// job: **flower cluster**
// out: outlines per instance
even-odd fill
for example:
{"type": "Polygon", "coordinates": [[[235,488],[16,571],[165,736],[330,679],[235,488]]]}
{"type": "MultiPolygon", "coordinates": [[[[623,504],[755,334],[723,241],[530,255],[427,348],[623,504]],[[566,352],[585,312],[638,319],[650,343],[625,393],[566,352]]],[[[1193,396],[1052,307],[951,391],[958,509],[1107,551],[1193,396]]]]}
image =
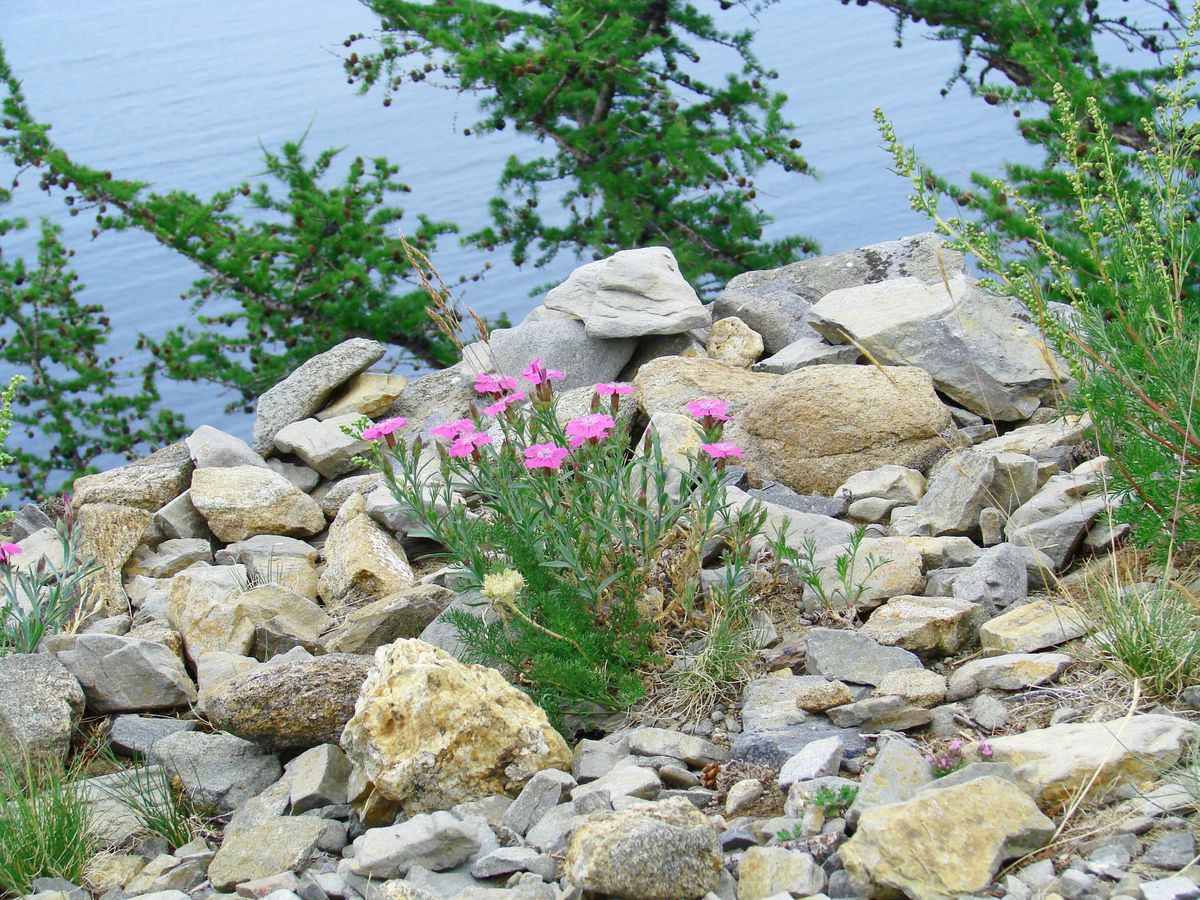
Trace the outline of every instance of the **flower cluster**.
{"type": "Polygon", "coordinates": [[[708,397],[703,397],[689,402],[686,407],[689,413],[699,421],[704,434],[705,442],[700,445],[700,450],[710,458],[716,461],[718,470],[722,469],[728,459],[745,457],[743,449],[730,441],[722,439],[723,429],[726,422],[732,421],[727,402],[708,397]]]}
{"type": "Polygon", "coordinates": [[[23,552],[23,548],[14,543],[8,542],[0,542],[0,564],[6,563],[14,556],[23,552]]]}
{"type": "MultiPolygon", "coordinates": [[[[963,752],[964,744],[961,739],[955,738],[944,750],[937,754],[927,754],[924,759],[931,767],[935,777],[943,777],[965,766],[968,762],[963,752]]],[[[989,760],[993,754],[993,749],[985,739],[981,739],[976,748],[977,755],[984,760],[989,760]]]]}

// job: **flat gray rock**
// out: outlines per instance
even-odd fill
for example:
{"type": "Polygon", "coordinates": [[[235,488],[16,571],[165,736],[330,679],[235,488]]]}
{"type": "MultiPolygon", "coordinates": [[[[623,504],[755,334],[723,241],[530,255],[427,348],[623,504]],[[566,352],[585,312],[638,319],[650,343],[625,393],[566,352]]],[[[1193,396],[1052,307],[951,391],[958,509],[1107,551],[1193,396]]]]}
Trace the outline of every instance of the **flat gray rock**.
{"type": "Polygon", "coordinates": [[[847,630],[812,628],[806,634],[806,668],[810,673],[857,684],[878,685],[885,674],[898,669],[923,668],[923,664],[915,654],[898,647],[885,647],[866,635],[847,630]]]}
{"type": "Polygon", "coordinates": [[[167,736],[183,731],[195,731],[196,722],[164,717],[149,717],[132,714],[115,716],[110,729],[109,742],[117,755],[147,757],[156,743],[167,736]]]}
{"type": "Polygon", "coordinates": [[[200,803],[216,807],[223,811],[231,811],[276,782],[283,773],[278,758],[261,750],[255,744],[223,733],[211,734],[189,731],[170,735],[156,742],[150,753],[151,761],[164,767],[174,777],[179,778],[190,795],[200,803]]]}

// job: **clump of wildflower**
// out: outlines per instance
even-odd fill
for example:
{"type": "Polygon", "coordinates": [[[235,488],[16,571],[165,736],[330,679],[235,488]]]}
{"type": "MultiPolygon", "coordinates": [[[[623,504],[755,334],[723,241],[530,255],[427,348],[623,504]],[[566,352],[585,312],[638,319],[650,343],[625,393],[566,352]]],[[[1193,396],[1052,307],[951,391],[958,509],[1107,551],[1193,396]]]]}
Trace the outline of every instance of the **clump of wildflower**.
{"type": "Polygon", "coordinates": [[[615,421],[612,416],[601,413],[593,413],[569,421],[565,429],[571,448],[577,448],[586,442],[596,443],[608,437],[615,425],[615,421]]]}
{"type": "Polygon", "coordinates": [[[990,760],[995,752],[986,739],[981,739],[978,744],[976,750],[979,756],[985,760],[990,760]]]}
{"type": "Polygon", "coordinates": [[[547,369],[544,364],[542,356],[532,360],[522,373],[522,377],[532,385],[540,386],[552,380],[565,380],[565,373],[559,370],[547,369]]]}
{"type": "Polygon", "coordinates": [[[471,433],[476,426],[471,418],[464,418],[452,422],[448,422],[430,429],[430,434],[452,442],[456,440],[462,435],[471,433]]]}
{"type": "Polygon", "coordinates": [[[8,542],[2,542],[0,545],[0,563],[7,563],[10,558],[23,552],[23,548],[14,543],[8,542]]]}
{"type": "Polygon", "coordinates": [[[489,373],[477,375],[474,385],[474,390],[481,394],[489,394],[495,396],[500,396],[516,388],[519,380],[511,376],[502,376],[489,373]]]}
{"type": "Polygon", "coordinates": [[[530,469],[543,468],[549,470],[560,470],[568,453],[567,448],[560,447],[552,443],[532,444],[524,450],[524,467],[530,469]]]}
{"type": "Polygon", "coordinates": [[[493,442],[492,436],[484,432],[472,432],[461,436],[451,444],[448,452],[451,457],[460,458],[470,457],[478,461],[479,459],[478,449],[493,442]]]}
{"type": "Polygon", "coordinates": [[[712,427],[715,423],[731,421],[732,417],[728,413],[728,403],[714,398],[702,397],[687,403],[686,407],[690,415],[700,420],[706,429],[712,427]]]}
{"type": "Polygon", "coordinates": [[[513,602],[526,583],[522,575],[514,569],[505,569],[501,571],[485,575],[482,582],[481,593],[489,599],[502,604],[508,604],[513,602]]]}
{"type": "Polygon", "coordinates": [[[742,448],[731,442],[726,440],[704,444],[699,447],[702,451],[711,458],[717,460],[724,460],[730,458],[744,458],[744,452],[742,448]]]}
{"type": "Polygon", "coordinates": [[[374,441],[381,438],[385,439],[389,447],[394,446],[395,440],[392,433],[408,425],[408,420],[402,416],[396,416],[376,423],[364,429],[361,434],[362,440],[374,441]]]}
{"type": "Polygon", "coordinates": [[[527,395],[522,391],[517,391],[503,395],[497,400],[483,409],[483,412],[490,417],[496,418],[507,411],[511,406],[525,399],[527,395]]]}
{"type": "MultiPolygon", "coordinates": [[[[965,766],[969,761],[964,754],[964,742],[956,737],[941,753],[925,755],[925,760],[931,767],[935,777],[943,777],[965,766]]],[[[984,739],[979,741],[976,747],[976,752],[983,760],[990,760],[995,750],[984,739]]]]}

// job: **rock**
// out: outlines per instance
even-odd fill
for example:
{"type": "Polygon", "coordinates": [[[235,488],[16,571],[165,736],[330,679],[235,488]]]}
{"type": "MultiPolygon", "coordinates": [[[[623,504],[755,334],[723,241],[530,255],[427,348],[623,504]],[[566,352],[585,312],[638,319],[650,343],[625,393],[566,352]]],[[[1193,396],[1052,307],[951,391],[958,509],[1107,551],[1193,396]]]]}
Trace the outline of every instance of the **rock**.
{"type": "Polygon", "coordinates": [[[572,755],[564,742],[529,697],[507,683],[496,670],[461,664],[447,653],[417,640],[401,640],[376,651],[374,664],[358,696],[354,716],[346,726],[341,742],[349,757],[381,795],[402,805],[410,815],[497,793],[515,795],[536,772],[548,768],[569,769],[572,755]]]}
{"type": "Polygon", "coordinates": [[[822,676],[799,676],[803,681],[794,683],[799,687],[795,697],[795,706],[807,712],[818,713],[853,701],[854,697],[846,685],[836,680],[831,681],[822,676]]]}
{"type": "Polygon", "coordinates": [[[29,503],[17,511],[7,523],[8,536],[12,541],[17,542],[43,529],[54,530],[54,522],[35,504],[29,503]]]}
{"type": "Polygon", "coordinates": [[[190,488],[167,503],[155,512],[152,519],[152,527],[168,539],[197,539],[210,540],[213,536],[206,521],[192,503],[190,488]]]}
{"type": "Polygon", "coordinates": [[[1082,724],[1065,724],[989,739],[993,752],[992,761],[1010,763],[1018,780],[1032,791],[1040,806],[1049,808],[1069,801],[1086,785],[1089,791],[1101,791],[1124,782],[1151,779],[1177,762],[1187,745],[1200,731],[1195,725],[1171,716],[1154,714],[1138,714],[1126,719],[1082,724]]]}
{"type": "Polygon", "coordinates": [[[282,771],[277,758],[262,751],[254,744],[229,735],[187,731],[169,735],[155,742],[150,754],[151,762],[164,767],[173,777],[180,780],[188,793],[195,801],[222,811],[233,810],[278,780],[282,771]]]}
{"type": "Polygon", "coordinates": [[[938,705],[945,699],[947,691],[947,679],[939,674],[923,668],[893,670],[885,674],[876,687],[876,696],[896,695],[917,706],[928,708],[938,705]]]}
{"type": "Polygon", "coordinates": [[[321,480],[320,474],[308,466],[298,463],[284,460],[278,457],[272,457],[266,461],[268,468],[282,475],[291,483],[300,490],[306,493],[310,493],[317,487],[321,480]]]}
{"type": "Polygon", "coordinates": [[[281,452],[294,454],[327,479],[337,479],[358,469],[359,465],[353,460],[369,451],[369,443],[346,434],[342,427],[352,427],[362,417],[356,414],[348,414],[327,419],[323,421],[313,418],[304,419],[286,426],[277,433],[274,440],[275,447],[281,452]]]}
{"type": "Polygon", "coordinates": [[[908,651],[897,647],[884,647],[867,635],[850,631],[821,628],[812,628],[807,631],[806,667],[810,673],[858,684],[877,685],[886,673],[899,669],[923,668],[919,658],[908,651]]]}
{"type": "Polygon", "coordinates": [[[364,496],[354,493],[344,503],[329,531],[324,550],[326,568],[319,581],[319,592],[327,606],[357,605],[363,601],[373,601],[413,586],[415,579],[403,549],[397,541],[379,527],[366,513],[364,496]]]}
{"type": "Polygon", "coordinates": [[[973,699],[970,709],[970,715],[978,727],[989,732],[994,732],[1003,728],[1008,724],[1010,717],[1004,702],[989,694],[980,694],[973,699]]]}
{"type": "Polygon", "coordinates": [[[709,329],[706,350],[709,358],[735,367],[748,368],[763,354],[763,342],[761,337],[737,317],[727,317],[712,323],[709,329]]]}
{"type": "Polygon", "coordinates": [[[787,374],[805,366],[828,364],[856,364],[861,356],[859,350],[851,345],[831,345],[814,334],[797,339],[767,358],[759,361],[751,367],[753,371],[776,374],[787,374]]]}
{"type": "Polygon", "coordinates": [[[751,540],[752,554],[761,552],[777,537],[782,537],[784,544],[791,549],[804,554],[810,541],[819,554],[834,547],[840,547],[850,540],[854,530],[850,524],[822,514],[811,514],[754,498],[749,494],[729,485],[726,489],[727,515],[732,515],[753,504],[760,504],[767,514],[766,523],[762,533],[751,540]]]}
{"type": "Polygon", "coordinates": [[[151,518],[150,513],[140,508],[103,503],[92,503],[78,507],[79,522],[82,532],[80,551],[82,558],[91,560],[100,568],[85,579],[80,588],[86,598],[85,603],[89,608],[100,608],[109,616],[124,612],[129,609],[129,599],[123,587],[122,570],[140,543],[151,518]]]}
{"type": "MultiPolygon", "coordinates": [[[[581,818],[577,816],[575,803],[566,803],[553,808],[535,825],[525,834],[525,843],[542,853],[560,856],[565,853],[569,835],[580,822],[581,818]]],[[[612,807],[602,795],[592,795],[601,811],[606,811],[612,807]]]]}
{"type": "Polygon", "coordinates": [[[1070,378],[1067,368],[1030,320],[1029,314],[1014,301],[984,291],[966,275],[958,275],[942,285],[929,285],[916,278],[902,278],[830,292],[811,308],[809,326],[834,343],[852,343],[884,365],[914,365],[932,374],[939,391],[966,408],[993,422],[1026,420],[1046,399],[1051,399],[1070,378]]]}
{"type": "Polygon", "coordinates": [[[190,496],[193,504],[219,539],[227,544],[261,534],[308,537],[325,528],[325,519],[315,501],[292,485],[287,479],[269,469],[250,466],[237,466],[228,468],[199,469],[194,472],[190,496]]]}
{"type": "Polygon", "coordinates": [[[839,769],[843,752],[842,742],[836,738],[827,738],[812,742],[788,760],[779,771],[778,784],[781,789],[786,791],[793,783],[830,775],[836,775],[839,769]]]}
{"type": "Polygon", "coordinates": [[[844,498],[838,497],[829,498],[814,494],[802,495],[782,485],[772,482],[766,482],[763,487],[747,491],[751,497],[772,505],[808,514],[837,518],[846,514],[848,510],[848,504],[844,498]]]}
{"type": "Polygon", "coordinates": [[[918,504],[912,519],[931,535],[953,534],[964,535],[976,532],[982,511],[994,505],[993,483],[996,479],[997,465],[995,456],[981,452],[977,449],[960,451],[944,458],[930,475],[925,492],[918,504]]]}
{"type": "Polygon", "coordinates": [[[251,449],[247,443],[234,436],[207,425],[201,425],[185,441],[195,468],[249,466],[266,467],[266,463],[260,454],[251,449]]]}
{"type": "Polygon", "coordinates": [[[991,654],[1028,653],[1065,643],[1083,636],[1090,632],[1090,625],[1078,611],[1071,607],[1040,599],[1013,608],[984,624],[980,630],[980,638],[984,651],[991,654]]]}
{"type": "Polygon", "coordinates": [[[701,897],[721,884],[722,859],[717,830],[701,812],[681,797],[629,809],[620,812],[598,813],[590,816],[574,830],[569,841],[565,866],[567,878],[577,889],[635,900],[668,900],[701,897]]]}
{"type": "Polygon", "coordinates": [[[649,362],[640,369],[633,381],[638,405],[648,417],[666,413],[688,417],[687,403],[703,396],[715,397],[728,403],[734,422],[727,426],[726,436],[735,439],[740,434],[736,425],[743,411],[752,400],[777,381],[779,376],[754,373],[713,360],[696,357],[664,357],[649,362]]]}
{"type": "MultiPolygon", "coordinates": [[[[471,822],[460,820],[444,810],[428,814],[418,814],[399,824],[389,827],[371,829],[354,841],[354,855],[351,868],[354,874],[374,879],[404,876],[414,865],[437,871],[454,868],[478,853],[485,843],[480,831],[490,832],[482,819],[471,822]]],[[[495,848],[493,837],[488,850],[495,848]]]]}
{"type": "Polygon", "coordinates": [[[872,766],[862,778],[854,801],[845,814],[847,821],[854,825],[865,812],[877,807],[903,802],[916,794],[922,787],[934,781],[932,769],[922,753],[905,739],[893,738],[883,743],[872,766]]]}
{"type": "Polygon", "coordinates": [[[478,879],[490,879],[510,875],[514,873],[530,871],[553,880],[556,867],[555,861],[531,848],[523,847],[502,847],[479,858],[471,867],[471,875],[478,879]]]}
{"type": "Polygon", "coordinates": [[[744,731],[733,738],[731,754],[733,759],[747,763],[768,765],[778,770],[792,757],[814,742],[830,738],[837,738],[843,744],[843,756],[849,759],[861,756],[867,748],[867,743],[857,730],[833,726],[825,717],[810,717],[798,712],[795,717],[800,721],[766,730],[744,731]]]}
{"type": "Polygon", "coordinates": [[[160,544],[152,552],[146,544],[138,548],[124,568],[124,574],[127,578],[139,574],[158,579],[169,578],[181,571],[197,563],[213,563],[212,545],[205,539],[169,539],[160,544]]]}
{"type": "Polygon", "coordinates": [[[855,834],[839,851],[847,872],[858,882],[901,891],[913,898],[943,898],[982,893],[1004,861],[1035,850],[1054,833],[1054,825],[1021,790],[1009,782],[986,776],[948,789],[922,792],[905,801],[877,807],[862,814],[855,834]]]}
{"type": "Polygon", "coordinates": [[[955,655],[973,646],[978,640],[979,629],[987,617],[986,610],[977,604],[946,597],[900,596],[891,598],[886,604],[875,611],[859,632],[887,646],[898,646],[926,657],[955,655]]]}
{"type": "Polygon", "coordinates": [[[75,636],[72,648],[56,654],[60,662],[81,683],[89,708],[98,713],[130,712],[173,709],[195,701],[197,696],[195,687],[187,674],[179,657],[160,644],[129,637],[103,634],[82,634],[75,636]]]}
{"type": "Polygon", "coordinates": [[[152,512],[161,508],[187,490],[192,471],[192,464],[187,446],[180,441],[156,452],[149,457],[109,471],[76,479],[72,488],[72,502],[76,510],[93,503],[101,503],[132,507],[152,512]]]}
{"type": "Polygon", "coordinates": [[[311,650],[318,646],[321,634],[331,625],[332,619],[316,603],[292,589],[273,583],[268,583],[243,593],[232,600],[230,606],[253,627],[253,652],[257,659],[265,660],[298,646],[311,650]]]}
{"type": "Polygon", "coordinates": [[[1051,477],[1032,499],[1015,510],[1010,516],[1005,531],[1008,542],[1035,547],[1048,555],[1057,569],[1061,569],[1080,543],[1085,532],[1108,506],[1101,492],[1101,478],[1099,474],[1104,458],[1099,458],[1076,468],[1069,474],[1062,474],[1051,477]]]}
{"type": "Polygon", "coordinates": [[[10,759],[23,751],[33,758],[58,761],[66,756],[75,729],[81,721],[85,703],[84,693],[76,678],[51,654],[13,654],[0,657],[0,753],[10,759]]]}
{"type": "Polygon", "coordinates": [[[218,727],[273,752],[302,750],[322,744],[337,743],[355,708],[355,700],[371,666],[370,658],[351,654],[330,654],[297,662],[263,665],[226,679],[206,694],[205,708],[208,718],[218,727]]]}
{"type": "Polygon", "coordinates": [[[1058,448],[1079,446],[1084,442],[1087,429],[1092,426],[1088,416],[1066,416],[1052,421],[1024,426],[1008,431],[1002,435],[979,444],[976,449],[987,454],[1010,452],[1033,456],[1041,452],[1050,451],[1058,448]]]}
{"type": "Polygon", "coordinates": [[[316,413],[316,418],[321,421],[347,415],[377,418],[387,413],[408,384],[408,379],[402,376],[375,372],[362,372],[349,380],[333,397],[325,408],[316,413]]]}
{"type": "Polygon", "coordinates": [[[351,765],[341,748],[333,744],[325,744],[311,748],[293,759],[284,767],[290,783],[290,805],[293,815],[324,807],[346,804],[348,800],[348,784],[351,772],[351,765]]]}
{"type": "Polygon", "coordinates": [[[809,897],[820,894],[824,890],[826,882],[825,873],[814,861],[810,854],[778,847],[751,847],[742,855],[739,866],[738,895],[739,900],[765,900],[781,895],[790,897],[796,895],[809,897]]]}
{"type": "Polygon", "coordinates": [[[881,467],[856,473],[844,482],[835,493],[839,495],[848,494],[856,499],[869,498],[879,498],[895,501],[899,504],[914,504],[924,495],[926,480],[919,470],[893,465],[886,465],[881,467]]]}
{"type": "Polygon", "coordinates": [[[138,875],[146,865],[146,861],[138,855],[108,852],[99,852],[87,862],[83,883],[91,890],[99,894],[113,888],[121,889],[138,875]]]}
{"type": "Polygon", "coordinates": [[[334,392],[352,378],[382,358],[386,351],[384,345],[372,340],[354,338],[308,360],[281,382],[270,389],[258,399],[252,445],[256,453],[266,454],[272,451],[276,434],[289,424],[310,417],[319,411],[334,392]]]}
{"type": "Polygon", "coordinates": [[[482,619],[486,624],[498,620],[497,613],[491,609],[488,601],[477,591],[468,591],[455,596],[448,607],[421,632],[419,640],[443,650],[457,659],[462,659],[467,651],[460,638],[457,627],[447,620],[446,616],[451,612],[459,612],[482,619]]]}
{"type": "Polygon", "coordinates": [[[955,577],[952,588],[953,597],[980,605],[993,613],[1028,595],[1029,581],[1024,555],[1012,544],[1002,543],[985,550],[978,561],[955,577]]]}
{"type": "Polygon", "coordinates": [[[1167,878],[1143,882],[1140,886],[1140,895],[1143,900],[1194,900],[1200,896],[1200,888],[1193,879],[1180,875],[1167,878]]]}
{"type": "Polygon", "coordinates": [[[502,818],[503,825],[522,836],[547,813],[566,799],[570,791],[577,786],[576,779],[566,772],[547,768],[535,774],[505,811],[502,818]]]}
{"type": "Polygon", "coordinates": [[[765,788],[761,781],[755,778],[747,778],[734,783],[728,790],[725,803],[724,812],[726,817],[732,818],[749,813],[765,794],[765,788]]]}
{"type": "Polygon", "coordinates": [[[653,768],[634,765],[624,765],[596,779],[573,788],[570,793],[573,802],[589,796],[603,793],[613,800],[630,797],[645,800],[653,800],[662,792],[662,782],[653,768]]]}
{"type": "Polygon", "coordinates": [[[1050,682],[1058,678],[1072,661],[1070,655],[1055,653],[1013,654],[973,660],[964,664],[952,673],[948,681],[947,697],[952,701],[967,698],[984,689],[1015,691],[1050,682]]]}
{"type": "Polygon", "coordinates": [[[635,755],[656,757],[664,756],[683,761],[693,769],[701,769],[710,764],[726,762],[728,758],[728,751],[702,738],[684,734],[669,729],[646,727],[639,727],[627,734],[629,751],[635,755]]]}
{"type": "Polygon", "coordinates": [[[966,271],[962,254],[943,248],[942,237],[927,233],[831,255],[798,261],[777,269],[743,273],[730,281],[714,304],[714,315],[719,317],[736,315],[763,336],[768,352],[775,353],[799,338],[817,336],[807,325],[810,307],[825,295],[840,288],[873,283],[903,276],[914,276],[931,285],[941,285],[945,273],[953,274],[966,271]]]}
{"type": "Polygon", "coordinates": [[[242,883],[286,871],[297,871],[306,866],[325,830],[325,821],[312,817],[279,817],[251,826],[227,829],[222,844],[209,866],[208,877],[215,889],[227,891],[242,883]]]}
{"type": "MultiPolygon", "coordinates": [[[[391,502],[396,502],[384,483],[382,472],[369,472],[371,473],[350,476],[324,485],[313,493],[314,499],[318,501],[327,520],[331,521],[335,518],[343,503],[353,494],[357,493],[367,497],[378,490],[381,498],[386,497],[391,502]]],[[[389,530],[395,531],[386,518],[374,515],[368,502],[368,512],[389,530]]]]}
{"type": "Polygon", "coordinates": [[[801,698],[810,696],[815,685],[812,677],[796,676],[784,670],[773,674],[755,678],[744,686],[741,703],[741,724],[745,731],[771,730],[783,727],[800,717],[797,712],[801,698]]]}
{"type": "MultiPolygon", "coordinates": [[[[465,348],[463,355],[463,370],[471,373],[484,372],[521,373],[534,358],[542,358],[546,367],[564,372],[565,380],[553,382],[555,389],[563,391],[615,380],[632,355],[636,342],[629,338],[607,339],[589,334],[583,322],[564,317],[555,317],[533,322],[526,321],[513,328],[492,330],[488,344],[478,342],[465,348]]],[[[398,405],[404,404],[413,388],[409,387],[398,405]]],[[[448,421],[458,418],[447,409],[445,413],[448,421]]]]}
{"type": "Polygon", "coordinates": [[[449,606],[455,595],[445,588],[426,584],[419,584],[399,591],[353,611],[339,624],[324,637],[323,643],[328,652],[347,653],[374,653],[375,649],[398,639],[416,637],[449,606]]]}
{"type": "Polygon", "coordinates": [[[853,474],[889,463],[922,470],[944,453],[946,445],[942,433],[952,426],[949,413],[936,395],[928,375],[919,369],[824,365],[804,368],[779,377],[749,403],[739,421],[746,435],[746,466],[757,478],[774,480],[800,492],[832,493],[853,474]]]}
{"type": "Polygon", "coordinates": [[[868,697],[853,703],[830,710],[827,714],[832,722],[839,727],[856,729],[867,732],[892,731],[905,731],[927,725],[933,720],[928,710],[910,705],[904,698],[896,695],[868,697]]]}
{"type": "Polygon", "coordinates": [[[109,743],[115,753],[124,756],[148,757],[153,747],[159,740],[177,732],[195,730],[197,724],[192,721],[160,717],[146,717],[129,714],[114,716],[108,735],[109,743]]]}
{"type": "Polygon", "coordinates": [[[646,335],[675,334],[708,326],[711,321],[710,311],[700,301],[696,293],[681,275],[674,255],[666,247],[649,247],[617,252],[611,256],[576,268],[566,281],[551,290],[543,301],[547,309],[560,311],[583,321],[588,335],[597,338],[626,338],[646,335]]]}

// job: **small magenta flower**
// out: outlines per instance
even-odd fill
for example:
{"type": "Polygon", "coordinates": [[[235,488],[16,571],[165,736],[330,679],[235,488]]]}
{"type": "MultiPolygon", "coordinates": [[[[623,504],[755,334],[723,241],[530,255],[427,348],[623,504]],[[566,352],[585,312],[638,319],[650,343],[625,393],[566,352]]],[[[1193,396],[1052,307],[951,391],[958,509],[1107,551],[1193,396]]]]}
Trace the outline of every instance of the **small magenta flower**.
{"type": "Polygon", "coordinates": [[[408,425],[408,420],[402,416],[397,416],[374,424],[363,430],[361,436],[363,440],[374,441],[384,437],[389,447],[394,447],[395,443],[393,432],[408,425]]]}
{"type": "Polygon", "coordinates": [[[449,455],[456,458],[477,457],[477,448],[493,443],[492,435],[482,432],[475,432],[460,435],[449,448],[449,455]]]}
{"type": "Polygon", "coordinates": [[[475,424],[470,418],[464,418],[452,422],[448,422],[430,429],[430,434],[452,442],[456,440],[462,435],[471,433],[474,430],[475,424]]]}
{"type": "Polygon", "coordinates": [[[720,421],[721,422],[729,421],[733,418],[728,414],[728,403],[714,398],[702,397],[687,403],[687,411],[695,418],[709,421],[708,423],[720,421]]]}
{"type": "Polygon", "coordinates": [[[522,375],[524,379],[534,385],[539,386],[553,380],[564,380],[566,375],[562,371],[545,368],[542,357],[538,357],[529,363],[522,375]]]}
{"type": "Polygon", "coordinates": [[[552,443],[532,444],[524,450],[524,466],[528,469],[544,468],[550,470],[560,470],[569,451],[552,443]]]}
{"type": "Polygon", "coordinates": [[[507,376],[500,376],[488,373],[477,375],[474,386],[475,391],[482,394],[493,394],[498,396],[517,387],[518,382],[515,377],[507,376]]]}
{"type": "Polygon", "coordinates": [[[2,542],[0,545],[0,563],[7,563],[10,558],[23,552],[23,548],[14,543],[8,542],[2,542]]]}
{"type": "Polygon", "coordinates": [[[994,750],[989,743],[985,739],[981,739],[978,745],[977,750],[979,756],[985,759],[989,759],[994,755],[994,750]]]}
{"type": "Polygon", "coordinates": [[[634,389],[631,385],[623,383],[598,383],[594,385],[594,390],[598,395],[603,396],[628,395],[633,393],[634,389]]]}
{"type": "Polygon", "coordinates": [[[611,431],[615,426],[615,421],[612,416],[601,413],[594,413],[569,421],[565,429],[565,433],[570,439],[570,447],[575,448],[580,446],[586,441],[597,443],[601,440],[608,437],[611,431]]]}
{"type": "Polygon", "coordinates": [[[703,452],[713,459],[720,460],[731,458],[744,458],[744,450],[732,442],[723,440],[713,443],[703,444],[699,447],[703,452]]]}
{"type": "Polygon", "coordinates": [[[502,414],[507,411],[509,407],[525,399],[527,395],[522,391],[517,391],[505,395],[493,403],[483,409],[484,414],[494,418],[498,417],[502,414]]]}

